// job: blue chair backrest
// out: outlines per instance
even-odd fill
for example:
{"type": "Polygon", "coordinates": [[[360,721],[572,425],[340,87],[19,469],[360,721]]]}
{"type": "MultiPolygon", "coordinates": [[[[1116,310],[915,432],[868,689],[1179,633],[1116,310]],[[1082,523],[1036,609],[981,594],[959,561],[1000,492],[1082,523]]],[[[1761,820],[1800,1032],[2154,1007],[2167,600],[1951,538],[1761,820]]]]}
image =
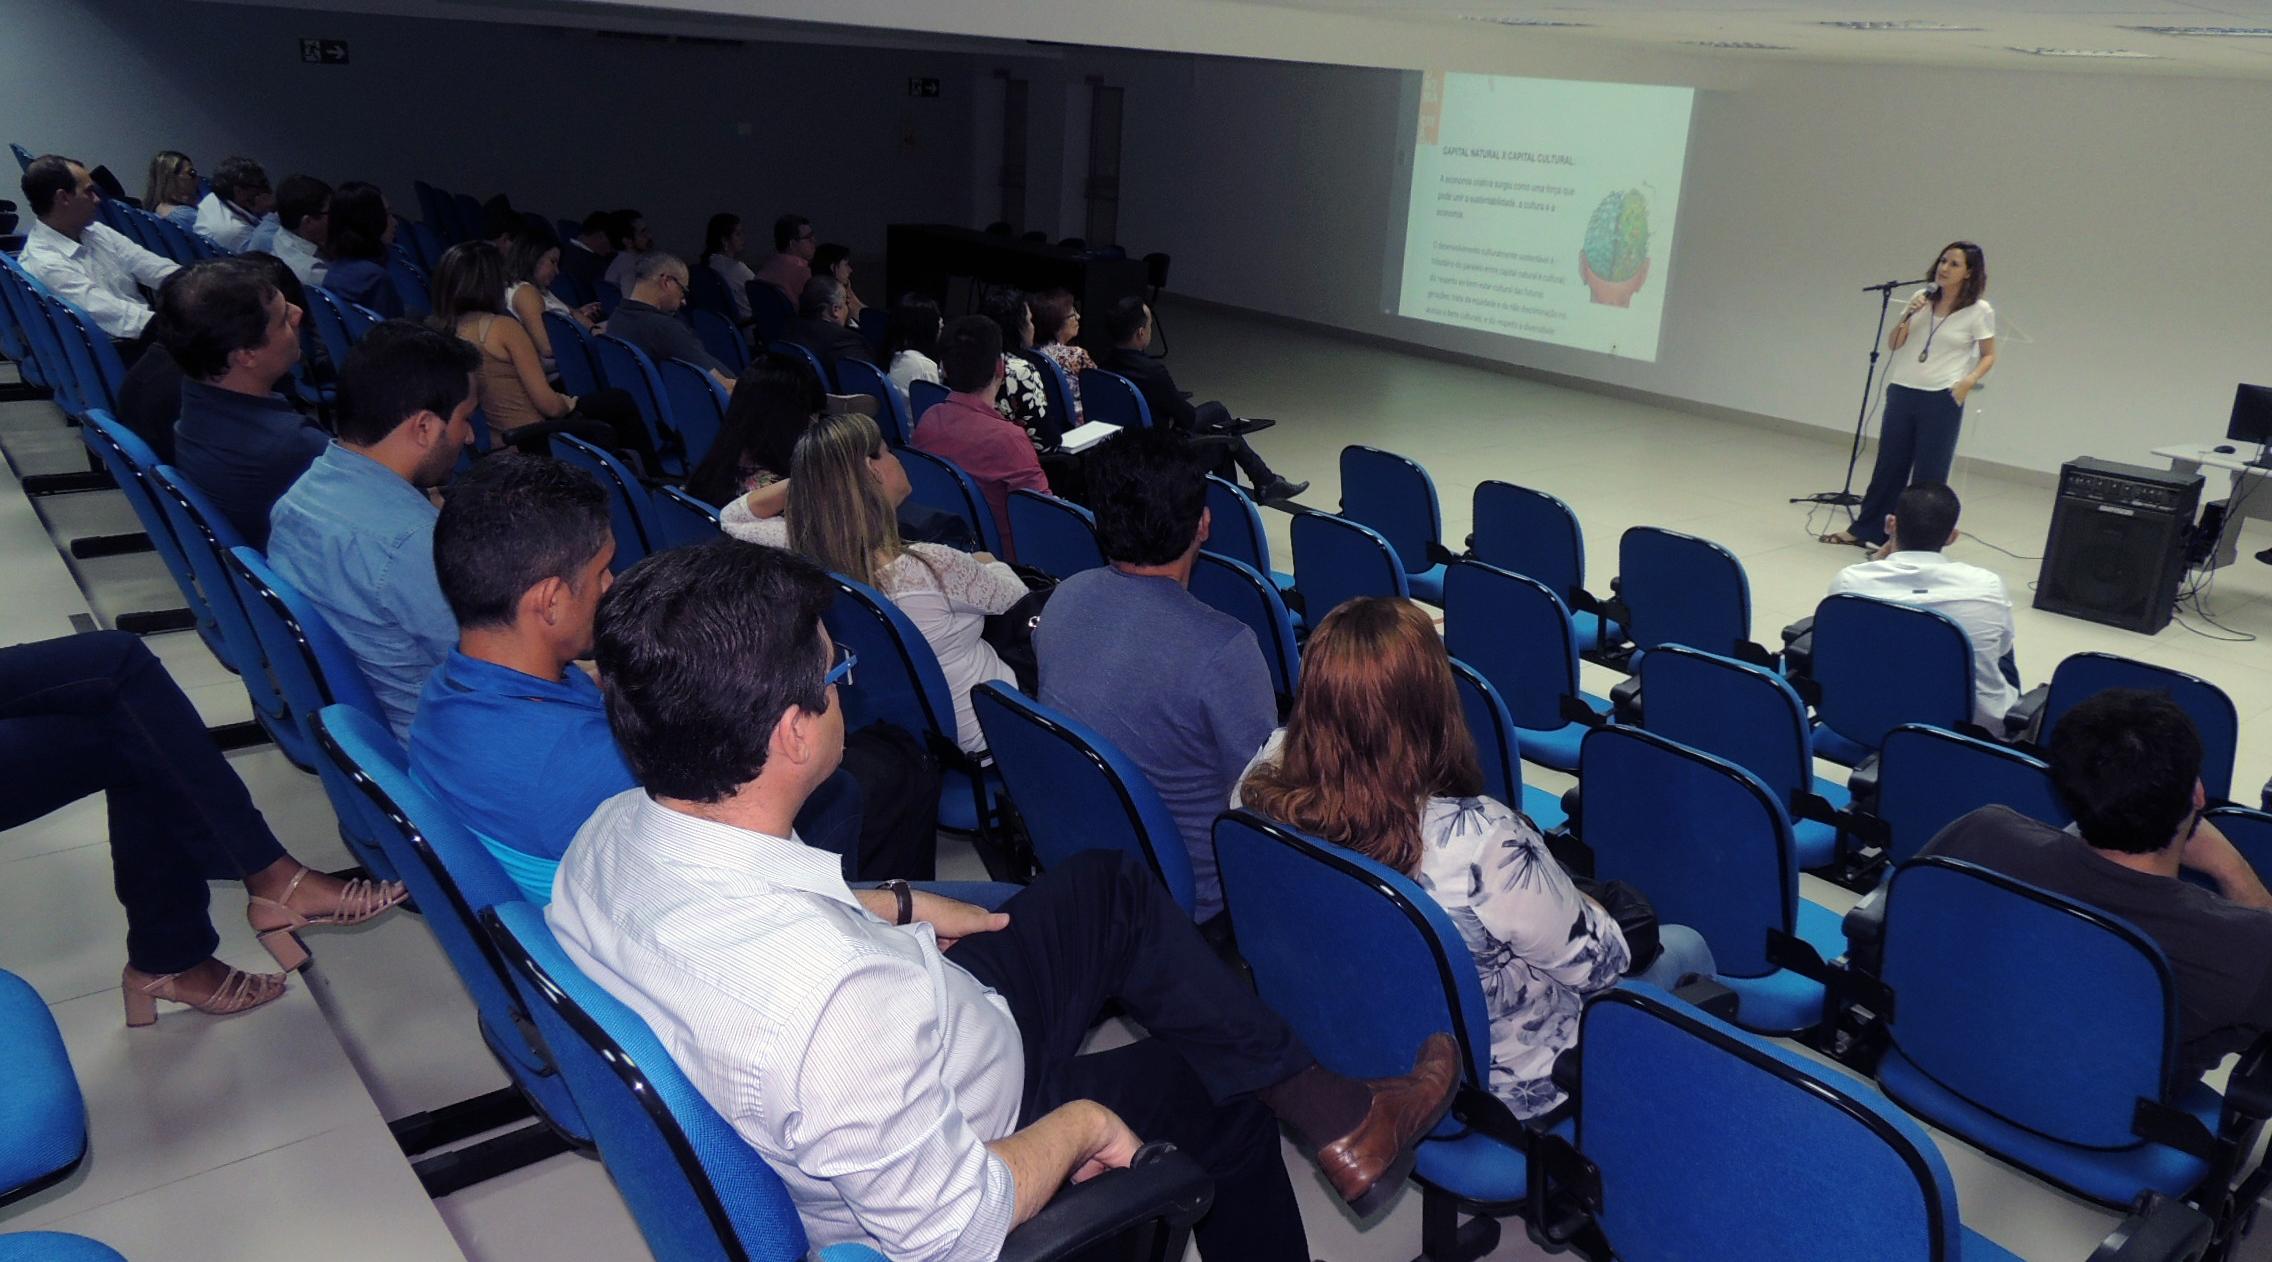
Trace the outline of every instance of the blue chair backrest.
{"type": "Polygon", "coordinates": [[[1489,1013],[1472,953],[1445,910],[1410,878],[1351,850],[1329,844],[1246,809],[1218,816],[1213,832],[1224,896],[1258,991],[1326,1067],[1343,1075],[1367,1077],[1408,1073],[1414,1048],[1433,1033],[1451,1033],[1461,1046],[1463,1080],[1486,1084],[1490,1057],[1489,1013]]]}
{"type": "Polygon", "coordinates": [[[1291,616],[1274,583],[1251,567],[1229,557],[1205,551],[1198,553],[1188,588],[1192,595],[1207,605],[1242,621],[1253,631],[1269,671],[1273,690],[1282,701],[1290,701],[1298,683],[1300,663],[1298,643],[1291,616]]]}
{"type": "Polygon", "coordinates": [[[1148,404],[1134,383],[1124,376],[1099,368],[1089,368],[1080,373],[1080,385],[1085,419],[1092,421],[1101,421],[1129,428],[1145,428],[1154,423],[1148,404]]]}
{"type": "MultiPolygon", "coordinates": [[[[201,614],[212,616],[220,644],[215,652],[243,683],[257,718],[293,764],[306,768],[315,766],[315,750],[306,733],[304,716],[296,712],[269,662],[269,643],[258,632],[255,611],[246,609],[238,581],[232,577],[226,557],[244,542],[239,533],[196,487],[171,466],[147,465],[149,493],[179,546],[203,605],[201,614]]],[[[121,427],[114,427],[116,433],[132,439],[121,427]]]]}
{"type": "Polygon", "coordinates": [[[823,619],[833,641],[851,650],[859,660],[849,689],[841,689],[849,731],[874,722],[887,722],[930,742],[954,746],[958,727],[953,697],[933,650],[905,614],[873,587],[834,574],[840,593],[823,619]]]}
{"type": "Polygon", "coordinates": [[[1097,540],[1093,514],[1086,508],[1048,494],[1023,488],[1013,488],[1008,495],[1008,510],[1012,536],[1018,540],[1018,560],[1059,579],[1106,564],[1097,540]]]}
{"type": "Polygon", "coordinates": [[[559,239],[564,245],[582,235],[583,230],[580,221],[564,218],[559,218],[554,220],[552,225],[559,239]]]}
{"type": "Polygon", "coordinates": [[[580,308],[598,301],[597,295],[590,283],[565,271],[557,274],[550,287],[552,294],[571,308],[580,308]]]}
{"type": "Polygon", "coordinates": [[[663,451],[677,429],[660,376],[653,362],[640,348],[611,335],[600,334],[592,340],[601,375],[609,387],[625,390],[633,398],[657,451],[663,451]]]}
{"type": "Polygon", "coordinates": [[[484,216],[480,201],[471,194],[461,192],[450,195],[453,216],[459,226],[461,240],[475,240],[481,238],[484,216]]]}
{"type": "Polygon", "coordinates": [[[754,341],[761,346],[784,336],[796,318],[795,303],[778,288],[765,280],[754,279],[746,283],[746,292],[751,305],[754,341]]]}
{"type": "Polygon", "coordinates": [[[971,690],[973,707],[997,770],[1031,838],[1036,856],[1045,869],[1087,850],[1113,851],[1139,858],[1158,876],[1187,915],[1195,906],[1194,870],[1176,821],[1145,774],[1104,737],[1072,718],[999,682],[987,682],[971,690]]]}
{"type": "Polygon", "coordinates": [[[1980,1108],[2055,1141],[2097,1148],[2122,1148],[2136,1143],[2131,1124],[2136,1101],[2169,1099],[2178,1057],[2176,991],[2169,965],[2156,945],[2135,927],[2102,911],[1974,865],[1931,855],[1900,866],[1888,880],[1881,977],[1895,994],[1887,1026],[1894,1048],[1929,1078],[1980,1108]]]}
{"type": "Polygon", "coordinates": [[[729,399],[726,389],[706,370],[686,360],[664,360],[657,369],[672,419],[686,448],[687,468],[699,466],[722,430],[729,399]]]}
{"type": "Polygon", "coordinates": [[[401,221],[401,227],[398,231],[398,244],[406,244],[415,261],[430,272],[438,263],[445,250],[431,226],[422,220],[414,221],[401,221]]]}
{"type": "Polygon", "coordinates": [[[384,724],[348,706],[330,706],[316,714],[312,727],[325,759],[361,794],[375,818],[383,823],[380,842],[475,1005],[485,1038],[522,1090],[536,1101],[549,1122],[586,1143],[591,1136],[543,1046],[531,1041],[527,1010],[495,945],[478,920],[479,913],[501,901],[517,901],[522,893],[470,831],[410,772],[404,752],[384,724]]]}
{"type": "Polygon", "coordinates": [[[89,375],[83,347],[77,345],[77,334],[63,318],[59,302],[45,286],[27,274],[23,276],[21,282],[36,324],[40,362],[47,371],[49,388],[53,391],[55,404],[69,419],[82,419],[89,407],[87,400],[93,392],[91,384],[84,379],[89,375]]]}
{"type": "Polygon", "coordinates": [[[116,414],[118,390],[123,383],[125,371],[112,341],[81,309],[66,300],[51,296],[52,309],[59,339],[63,345],[77,385],[77,393],[82,410],[75,415],[83,419],[88,411],[99,409],[116,414]]]}
{"type": "Polygon", "coordinates": [[[841,393],[868,396],[878,401],[877,424],[887,442],[895,447],[904,447],[909,442],[913,428],[909,402],[884,372],[871,363],[847,358],[837,365],[838,384],[841,393]]]}
{"type": "Polygon", "coordinates": [[[1370,527],[1388,541],[1409,575],[1425,573],[1436,563],[1432,558],[1442,544],[1442,519],[1434,482],[1425,469],[1411,459],[1368,446],[1346,445],[1340,454],[1341,515],[1370,527]]]}
{"type": "Polygon", "coordinates": [[[888,360],[887,352],[889,328],[889,311],[879,307],[864,307],[854,322],[855,329],[870,348],[871,354],[881,360],[888,360]]]}
{"type": "Polygon", "coordinates": [[[1035,367],[1043,386],[1049,417],[1054,418],[1055,427],[1060,433],[1086,421],[1085,413],[1075,407],[1075,396],[1071,380],[1057,360],[1047,355],[1036,352],[1027,354],[1023,357],[1035,367]]]}
{"type": "Polygon", "coordinates": [[[1588,998],[1577,1044],[1582,1083],[1575,1117],[1578,1147],[1601,1175],[1598,1224],[1629,1262],[1656,1262],[1705,1257],[1786,1262],[1827,1256],[1825,1230],[1856,1243],[1868,1257],[1889,1262],[1959,1262],[1963,1236],[1953,1183],[1931,1137],[1872,1088],[1705,1014],[1651,986],[1627,984],[1588,998]],[[1741,1158],[1670,1163],[1662,1158],[1673,1135],[1705,1152],[1741,1158]]]}
{"type": "Polygon", "coordinates": [[[504,902],[483,913],[483,919],[585,1119],[611,1176],[656,1257],[695,1262],[799,1262],[807,1256],[807,1238],[785,1187],[766,1163],[698,1093],[642,1018],[582,973],[562,950],[538,908],[527,902],[504,902]]]}
{"type": "Polygon", "coordinates": [[[1584,539],[1576,516],[1566,503],[1549,493],[1489,479],[1477,485],[1472,502],[1472,555],[1485,563],[1541,581],[1567,604],[1585,583],[1584,539]]]}
{"type": "Polygon", "coordinates": [[[784,354],[802,360],[810,367],[826,391],[836,392],[835,378],[829,367],[816,352],[798,343],[780,339],[776,339],[768,343],[768,350],[773,353],[784,354]]]}
{"type": "Polygon", "coordinates": [[[603,319],[612,314],[623,300],[623,294],[619,286],[603,279],[596,282],[594,286],[596,293],[595,299],[600,305],[603,319]]]}
{"type": "Polygon", "coordinates": [[[157,234],[167,247],[159,252],[185,266],[200,260],[218,256],[219,250],[199,236],[170,221],[161,219],[154,222],[157,234]]]}
{"type": "Polygon", "coordinates": [[[2214,824],[2229,840],[2261,878],[2272,873],[2272,813],[2240,806],[2212,807],[2203,817],[2214,824]]]}
{"type": "Polygon", "coordinates": [[[12,260],[0,264],[0,355],[22,367],[33,354],[22,308],[22,289],[16,278],[15,265],[12,260]]]}
{"type": "Polygon", "coordinates": [[[389,279],[401,302],[406,318],[421,319],[432,312],[431,285],[425,272],[411,257],[407,248],[398,243],[389,251],[388,266],[389,279]]]}
{"type": "Polygon", "coordinates": [[[1643,658],[1639,672],[1644,703],[1643,727],[1664,737],[1727,760],[1758,776],[1788,805],[1802,792],[1812,792],[1814,779],[1811,733],[1804,704],[1783,677],[1769,670],[1681,644],[1659,644],[1643,658]]]}
{"type": "Polygon", "coordinates": [[[308,286],[305,291],[308,299],[306,314],[314,328],[317,339],[330,361],[331,371],[336,375],[353,346],[342,303],[329,291],[319,286],[308,286]]]}
{"type": "Polygon", "coordinates": [[[81,426],[81,439],[119,486],[192,614],[201,637],[220,655],[226,654],[215,614],[150,480],[159,462],[141,438],[101,410],[91,412],[81,426]]]}
{"type": "Polygon", "coordinates": [[[910,447],[896,453],[912,487],[911,500],[915,503],[962,518],[987,551],[998,557],[1005,556],[999,528],[975,480],[947,458],[910,447]]]}
{"type": "Polygon", "coordinates": [[[576,321],[560,313],[547,311],[543,320],[563,387],[567,393],[581,397],[602,389],[604,380],[599,368],[591,335],[576,321]]]}
{"type": "Polygon", "coordinates": [[[718,510],[673,485],[655,488],[651,497],[653,507],[652,518],[659,536],[654,542],[656,550],[707,542],[720,536],[721,528],[718,510]]]}
{"type": "Polygon", "coordinates": [[[2183,709],[2194,724],[2204,749],[2200,777],[2211,799],[2229,799],[2238,733],[2237,713],[2231,698],[2215,684],[2182,671],[2098,651],[2068,655],[2054,671],[2040,729],[2046,745],[2060,718],[2082,701],[2108,688],[2130,688],[2162,693],[2183,709]]]}
{"type": "Polygon", "coordinates": [[[1850,594],[1827,596],[1817,607],[1813,636],[1813,676],[1820,688],[1816,717],[1844,738],[1875,750],[1894,727],[1913,722],[1953,729],[1970,722],[1973,708],[1973,655],[1969,638],[1949,616],[1934,610],[1850,594]]]}
{"type": "Polygon", "coordinates": [[[1555,731],[1567,724],[1561,713],[1562,698],[1578,694],[1578,655],[1568,613],[1560,598],[1541,581],[1476,561],[1458,561],[1447,567],[1444,597],[1446,651],[1475,668],[1496,689],[1519,728],[1555,731]]]}
{"type": "Polygon", "coordinates": [[[550,435],[554,456],[585,471],[609,494],[611,527],[616,547],[610,570],[619,574],[656,549],[649,497],[641,484],[609,453],[584,440],[562,433],[550,435]]]}
{"type": "Polygon", "coordinates": [[[1449,660],[1461,701],[1463,717],[1475,744],[1487,794],[1513,809],[1523,810],[1520,744],[1511,714],[1489,681],[1474,667],[1456,657],[1449,660]]]}
{"type": "Polygon", "coordinates": [[[726,368],[727,375],[738,378],[746,372],[750,358],[748,345],[733,323],[730,311],[724,314],[705,308],[688,308],[687,316],[704,348],[726,368]]]}
{"type": "Polygon", "coordinates": [[[7,301],[29,358],[17,358],[23,379],[31,384],[55,391],[60,409],[68,388],[68,368],[41,295],[45,288],[21,269],[12,256],[0,252],[0,293],[7,301]]]}
{"type": "Polygon", "coordinates": [[[917,379],[910,382],[908,389],[910,413],[913,419],[909,432],[911,436],[930,408],[945,400],[950,392],[941,383],[917,379]]]}
{"type": "Polygon", "coordinates": [[[1757,777],[1729,762],[1636,728],[1614,724],[1588,731],[1581,746],[1579,779],[1584,788],[1580,837],[1594,851],[1596,876],[1602,880],[1624,880],[1647,893],[1663,921],[1691,926],[1708,941],[1720,972],[1733,977],[1761,977],[1775,970],[1766,957],[1768,930],[1794,931],[1798,876],[1789,821],[1781,802],[1757,777]]]}
{"type": "Polygon", "coordinates": [[[1410,597],[1408,577],[1393,548],[1379,533],[1357,522],[1329,514],[1308,512],[1296,514],[1290,526],[1296,587],[1303,601],[1306,620],[1312,626],[1347,599],[1361,596],[1410,597]]]}
{"type": "Polygon", "coordinates": [[[0,1084],[0,1188],[0,1206],[24,1197],[62,1177],[81,1161],[87,1150],[87,1110],[55,1018],[44,999],[20,976],[0,969],[0,1040],[8,1047],[9,1071],[0,1084]]]}
{"type": "Polygon", "coordinates": [[[1751,605],[1747,578],[1740,562],[1725,547],[1702,538],[1657,527],[1639,526],[1628,529],[1620,539],[1618,592],[1628,614],[1624,626],[1637,649],[1652,650],[1663,644],[1680,644],[1722,655],[1734,654],[1737,644],[1751,639],[1751,605]]]}
{"type": "Polygon", "coordinates": [[[724,316],[730,322],[737,311],[725,280],[706,260],[698,260],[688,268],[687,304],[690,308],[724,316]]]}
{"type": "Polygon", "coordinates": [[[420,210],[421,222],[427,225],[444,241],[454,243],[462,239],[459,234],[454,212],[445,193],[421,179],[414,182],[414,194],[420,210]]]}
{"type": "Polygon", "coordinates": [[[1889,827],[1888,858],[1897,864],[1913,857],[1947,825],[1976,809],[1990,805],[2005,805],[2025,816],[2062,828],[2073,818],[2057,793],[2048,764],[2019,750],[1927,725],[1913,724],[1893,729],[1881,744],[1876,813],[1889,827]]]}

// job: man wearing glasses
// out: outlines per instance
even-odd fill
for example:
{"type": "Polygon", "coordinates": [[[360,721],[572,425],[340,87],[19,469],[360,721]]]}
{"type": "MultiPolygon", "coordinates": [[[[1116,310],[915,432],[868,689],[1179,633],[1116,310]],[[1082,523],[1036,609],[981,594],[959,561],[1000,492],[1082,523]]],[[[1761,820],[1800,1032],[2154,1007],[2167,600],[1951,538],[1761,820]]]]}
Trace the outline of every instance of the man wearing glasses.
{"type": "Polygon", "coordinates": [[[775,251],[756,271],[755,278],[775,286],[793,303],[799,302],[812,275],[811,261],[817,248],[815,231],[808,219],[797,214],[785,214],[774,222],[775,251]]]}
{"type": "Polygon", "coordinates": [[[607,321],[605,332],[636,346],[657,364],[674,357],[701,366],[729,393],[737,382],[705,348],[690,324],[676,315],[687,300],[689,273],[687,264],[673,255],[652,251],[640,257],[633,272],[633,288],[607,321]]]}

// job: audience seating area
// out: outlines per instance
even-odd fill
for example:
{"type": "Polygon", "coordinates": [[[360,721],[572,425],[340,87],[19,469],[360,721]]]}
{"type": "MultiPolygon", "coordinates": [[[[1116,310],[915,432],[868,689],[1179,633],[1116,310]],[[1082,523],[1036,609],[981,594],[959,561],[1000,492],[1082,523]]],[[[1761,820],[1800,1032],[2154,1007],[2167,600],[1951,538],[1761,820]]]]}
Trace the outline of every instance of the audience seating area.
{"type": "MultiPolygon", "coordinates": [[[[1987,803],[2064,825],[2040,742],[2077,701],[2113,686],[2173,695],[2202,729],[2213,817],[2262,870],[2272,871],[2272,816],[2233,800],[2239,718],[2208,680],[2099,652],[2070,657],[2005,732],[1972,723],[1972,646],[1946,615],[1854,595],[1828,596],[1783,653],[1753,640],[1751,585],[1736,554],[1712,540],[1639,522],[1624,530],[1606,598],[1590,593],[1578,516],[1548,491],[1495,480],[1477,486],[1465,549],[1448,547],[1434,478],[1415,460],[1368,445],[1341,451],[1340,512],[1291,508],[1291,574],[1274,570],[1263,517],[1238,486],[1210,480],[1211,533],[1190,590],[1254,630],[1283,713],[1296,693],[1307,631],[1348,598],[1394,595],[1434,605],[1488,787],[1609,879],[1645,890],[1663,920],[1696,928],[1718,960],[1708,1002],[1631,982],[1586,1003],[1578,1051],[1556,1071],[1572,1102],[1527,1124],[1490,1093],[1489,1013],[1457,925],[1411,878],[1250,811],[1226,812],[1213,834],[1235,938],[1222,946],[1332,1070],[1354,1076],[1402,1073],[1421,1037],[1449,1029],[1460,1044],[1461,1084],[1452,1112],[1417,1152],[1423,1258],[1482,1258],[1514,1222],[1539,1242],[1594,1258],[1811,1257],[1830,1234],[1882,1259],[2014,1257],[1969,1229],[1928,1123],[2070,1195],[2134,1213],[2097,1259],[2232,1258],[2268,1177],[2249,1163],[2272,1103],[2272,1041],[2244,1055],[2226,1090],[2173,1080],[2175,984],[2159,949],[2130,925],[1977,868],[1916,854],[1946,823],[1987,803]],[[1854,959],[1839,914],[1801,894],[1801,870],[1887,899],[1882,957],[1854,959]],[[1583,688],[1581,661],[1629,674],[1613,701],[1583,688]],[[1525,782],[1540,768],[1576,780],[1564,796],[1525,782]]],[[[257,733],[320,782],[347,848],[370,874],[400,878],[479,1014],[480,1036],[514,1086],[472,1156],[409,1156],[435,1196],[570,1150],[602,1161],[657,1258],[804,1258],[809,1245],[777,1177],[687,1082],[652,1029],[572,964],[541,916],[551,877],[470,831],[413,778],[363,675],[320,611],[274,572],[190,482],[115,420],[123,368],[90,319],[0,255],[0,353],[80,431],[96,487],[121,491],[181,602],[116,620],[142,633],[193,630],[244,685],[257,733]]],[[[1138,855],[1189,912],[1193,869],[1161,795],[1105,736],[1000,682],[973,691],[987,752],[958,747],[953,698],[930,644],[881,591],[841,577],[828,631],[859,660],[845,697],[848,723],[891,722],[918,736],[945,769],[940,826],[969,835],[996,880],[1023,880],[1086,849],[1138,855]]],[[[652,554],[717,538],[719,513],[677,485],[717,440],[730,400],[710,374],[553,315],[545,318],[565,389],[629,392],[663,461],[649,472],[566,433],[549,442],[609,494],[618,573],[652,554]]],[[[18,1061],[0,1098],[0,1205],[69,1174],[87,1133],[69,1064],[28,987],[0,973],[0,1029],[18,1061]]],[[[1172,1259],[1212,1194],[1194,1162],[1171,1150],[1076,1190],[1014,1236],[1008,1258],[1062,1257],[1099,1231],[1147,1229],[1172,1259]]],[[[783,343],[778,291],[756,283],[757,346],[804,357],[829,389],[872,396],[919,504],[961,518],[990,553],[1003,543],[976,481],[949,461],[904,445],[937,388],[901,392],[881,372],[783,343]]],[[[1061,579],[1106,564],[1089,508],[1021,490],[1008,501],[1019,561],[1061,579]]],[[[407,308],[422,310],[435,256],[480,231],[476,200],[421,183],[390,269],[407,308]]],[[[307,335],[338,365],[378,317],[311,288],[307,335]]],[[[217,249],[138,208],[105,200],[105,223],[186,264],[217,249]]],[[[1144,399],[1125,378],[1092,370],[1080,382],[1089,418],[1149,426],[1144,399]]],[[[740,368],[751,346],[715,309],[731,298],[713,283],[687,317],[715,355],[740,368]]],[[[10,1234],[0,1207],[0,1258],[114,1256],[10,1234]]],[[[879,1256],[841,1245],[816,1255],[834,1262],[879,1256]]],[[[312,409],[332,382],[301,380],[312,409]]]]}

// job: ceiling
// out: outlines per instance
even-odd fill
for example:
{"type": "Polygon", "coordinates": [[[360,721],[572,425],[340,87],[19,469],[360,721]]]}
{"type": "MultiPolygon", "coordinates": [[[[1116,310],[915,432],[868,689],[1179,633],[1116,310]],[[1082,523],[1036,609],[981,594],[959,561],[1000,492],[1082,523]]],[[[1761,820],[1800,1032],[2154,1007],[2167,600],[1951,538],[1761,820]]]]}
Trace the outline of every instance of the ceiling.
{"type": "Polygon", "coordinates": [[[2272,77],[2272,0],[2225,0],[2220,4],[2173,0],[1979,0],[1965,4],[1919,4],[1896,0],[1414,0],[1241,0],[1245,3],[1278,9],[1469,24],[1478,29],[1501,29],[1536,38],[1739,58],[2017,68],[2023,67],[2272,77]],[[2140,28],[2236,28],[2256,30],[2258,35],[2179,34],[2140,28]],[[2018,51],[2036,49],[2125,53],[2120,57],[2070,57],[2018,51]]]}

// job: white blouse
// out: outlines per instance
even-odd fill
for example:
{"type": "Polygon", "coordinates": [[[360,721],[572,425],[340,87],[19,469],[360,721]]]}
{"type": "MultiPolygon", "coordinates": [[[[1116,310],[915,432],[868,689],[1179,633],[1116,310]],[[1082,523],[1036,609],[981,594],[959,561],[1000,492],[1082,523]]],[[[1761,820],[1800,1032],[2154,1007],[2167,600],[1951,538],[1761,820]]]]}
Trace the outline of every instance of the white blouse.
{"type": "Polygon", "coordinates": [[[746,285],[755,278],[755,271],[737,257],[716,252],[708,257],[707,263],[723,280],[731,298],[737,321],[746,323],[753,317],[746,285]]]}
{"type": "MultiPolygon", "coordinates": [[[[1424,804],[1420,825],[1424,843],[1419,869],[1410,877],[1446,911],[1472,953],[1490,1015],[1490,1088],[1518,1118],[1533,1118],[1559,1105],[1565,1096],[1550,1078],[1556,1057],[1577,1042],[1583,996],[1616,985],[1630,964],[1630,950],[1616,921],[1599,905],[1579,892],[1529,820],[1489,796],[1461,798],[1433,797],[1424,804]]],[[[1256,768],[1277,759],[1285,734],[1276,730],[1239,779],[1241,787],[1256,768]]],[[[1242,804],[1236,788],[1230,806],[1242,804]]]]}
{"type": "MultiPolygon", "coordinates": [[[[941,545],[917,542],[878,574],[875,586],[907,615],[936,655],[955,704],[958,746],[975,754],[986,747],[970,698],[971,689],[985,681],[1016,683],[1014,674],[982,635],[986,616],[1005,612],[1029,591],[1008,564],[998,561],[981,563],[972,555],[941,545]]],[[[785,516],[758,518],[748,510],[745,497],[737,497],[720,513],[723,531],[743,541],[788,549],[789,537],[785,516]]]]}
{"type": "Polygon", "coordinates": [[[906,395],[914,381],[940,383],[942,379],[939,367],[931,358],[913,350],[901,350],[893,358],[888,374],[889,378],[906,395]]]}
{"type": "Polygon", "coordinates": [[[1979,355],[1978,343],[1995,337],[1995,316],[1992,306],[1983,298],[1944,317],[1936,316],[1930,303],[1907,317],[1908,337],[1901,348],[1891,351],[1891,365],[1886,378],[1892,384],[1928,391],[1949,390],[1971,370],[1979,355]]]}

